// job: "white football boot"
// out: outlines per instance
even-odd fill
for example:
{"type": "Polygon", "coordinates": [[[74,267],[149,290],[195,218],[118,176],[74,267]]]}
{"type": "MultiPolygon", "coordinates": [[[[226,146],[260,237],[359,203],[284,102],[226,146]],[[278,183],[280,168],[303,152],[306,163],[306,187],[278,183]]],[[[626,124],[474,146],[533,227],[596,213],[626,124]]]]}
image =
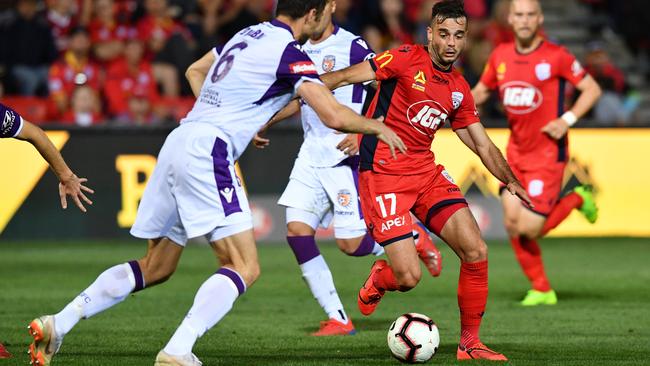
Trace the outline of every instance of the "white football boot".
{"type": "Polygon", "coordinates": [[[52,358],[58,351],[63,341],[63,337],[57,337],[54,325],[54,315],[45,315],[32,320],[28,327],[29,333],[33,338],[33,342],[29,345],[28,353],[30,357],[30,364],[37,366],[49,366],[52,358]]]}
{"type": "Polygon", "coordinates": [[[154,363],[154,366],[202,366],[202,363],[192,352],[182,356],[176,356],[168,354],[162,349],[158,354],[154,363]]]}

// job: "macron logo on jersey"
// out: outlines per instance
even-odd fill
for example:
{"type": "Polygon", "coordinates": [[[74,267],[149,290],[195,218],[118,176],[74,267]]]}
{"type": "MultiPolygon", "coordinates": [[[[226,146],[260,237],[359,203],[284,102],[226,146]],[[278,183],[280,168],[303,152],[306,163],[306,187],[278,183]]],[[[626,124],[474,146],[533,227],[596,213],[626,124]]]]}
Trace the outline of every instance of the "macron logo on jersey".
{"type": "Polygon", "coordinates": [[[369,49],[369,48],[366,42],[362,39],[358,39],[356,42],[357,44],[367,50],[369,49]]]}
{"type": "Polygon", "coordinates": [[[518,81],[514,81],[504,84],[501,88],[503,92],[503,104],[508,111],[509,112],[515,114],[524,114],[532,112],[540,106],[543,100],[543,97],[541,91],[529,83],[518,81]]]}
{"type": "Polygon", "coordinates": [[[291,73],[296,74],[308,74],[317,73],[317,69],[314,63],[309,61],[301,61],[303,62],[298,62],[290,64],[289,67],[291,71],[291,73]]]}
{"type": "Polygon", "coordinates": [[[227,202],[227,203],[231,203],[233,198],[234,189],[231,187],[227,187],[221,190],[220,189],[220,193],[224,198],[227,202]]]}

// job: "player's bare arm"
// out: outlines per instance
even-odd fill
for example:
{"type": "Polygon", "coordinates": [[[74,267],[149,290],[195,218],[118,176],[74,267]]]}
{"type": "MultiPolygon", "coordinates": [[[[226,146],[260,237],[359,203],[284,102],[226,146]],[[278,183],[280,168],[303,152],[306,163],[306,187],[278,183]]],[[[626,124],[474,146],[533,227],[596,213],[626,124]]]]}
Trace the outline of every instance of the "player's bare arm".
{"type": "MultiPolygon", "coordinates": [[[[375,80],[375,72],[370,65],[370,61],[366,61],[351,66],[341,70],[324,74],[320,76],[324,84],[331,90],[351,84],[363,83],[375,80]]],[[[263,148],[269,145],[270,140],[263,136],[269,128],[275,124],[291,116],[300,110],[300,102],[297,98],[290,102],[282,109],[272,117],[262,129],[255,136],[253,142],[256,147],[263,148]]]]}
{"type": "Polygon", "coordinates": [[[189,83],[191,87],[193,93],[196,98],[199,94],[204,81],[213,63],[215,62],[216,58],[214,51],[211,50],[198,60],[191,64],[186,71],[185,76],[189,83]]]}
{"type": "Polygon", "coordinates": [[[330,91],[321,84],[312,82],[304,82],[298,89],[298,93],[314,110],[325,125],[342,132],[357,133],[376,135],[378,139],[387,144],[393,157],[396,158],[395,148],[405,154],[407,149],[402,140],[398,137],[396,133],[389,128],[382,122],[383,117],[377,120],[369,119],[359,115],[349,108],[338,103],[330,91]]]}
{"type": "Polygon", "coordinates": [[[367,82],[376,80],[375,72],[371,66],[369,61],[364,61],[341,70],[321,75],[321,79],[326,86],[331,90],[348,85],[367,82]]]}
{"type": "Polygon", "coordinates": [[[256,134],[253,139],[253,143],[255,147],[262,149],[270,144],[270,139],[266,138],[265,135],[269,128],[282,121],[290,117],[296,113],[300,111],[300,102],[297,98],[291,100],[288,104],[275,114],[256,134]]]}
{"type": "Polygon", "coordinates": [[[571,126],[591,109],[602,94],[601,89],[596,81],[588,74],[575,86],[581,92],[573,107],[559,118],[551,121],[542,128],[542,132],[546,133],[552,138],[557,140],[563,137],[571,126]]]}
{"type": "Polygon", "coordinates": [[[532,206],[531,201],[526,192],[517,179],[500,151],[489,137],[481,123],[474,123],[464,128],[458,129],[455,132],[461,140],[466,145],[475,153],[479,156],[485,167],[498,179],[505,184],[508,190],[511,194],[516,195],[523,201],[532,206]]]}
{"type": "Polygon", "coordinates": [[[474,87],[471,91],[473,97],[476,105],[481,105],[487,101],[489,99],[491,91],[490,90],[486,85],[479,81],[474,87]]]}
{"type": "Polygon", "coordinates": [[[67,209],[67,196],[70,195],[77,207],[83,212],[87,211],[82,201],[92,206],[92,201],[83,192],[94,193],[92,189],[86,187],[83,183],[87,182],[87,178],[78,178],[67,165],[58,150],[52,143],[42,129],[23,119],[23,128],[16,138],[30,142],[47,162],[59,180],[59,192],[62,209],[67,209]]]}

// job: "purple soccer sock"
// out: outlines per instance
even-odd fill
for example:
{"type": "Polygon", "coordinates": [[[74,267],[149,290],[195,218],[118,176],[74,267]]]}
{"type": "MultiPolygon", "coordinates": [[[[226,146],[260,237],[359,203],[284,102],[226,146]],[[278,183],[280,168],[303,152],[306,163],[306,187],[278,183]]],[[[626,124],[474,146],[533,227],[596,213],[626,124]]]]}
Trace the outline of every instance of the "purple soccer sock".
{"type": "Polygon", "coordinates": [[[355,251],[355,252],[349,255],[359,257],[363,256],[366,256],[372,253],[373,250],[375,245],[375,241],[369,233],[367,233],[364,237],[359,245],[359,246],[355,251]]]}
{"type": "Polygon", "coordinates": [[[287,240],[294,254],[299,265],[301,265],[316,257],[320,255],[320,252],[316,244],[314,236],[288,236],[287,240]]]}

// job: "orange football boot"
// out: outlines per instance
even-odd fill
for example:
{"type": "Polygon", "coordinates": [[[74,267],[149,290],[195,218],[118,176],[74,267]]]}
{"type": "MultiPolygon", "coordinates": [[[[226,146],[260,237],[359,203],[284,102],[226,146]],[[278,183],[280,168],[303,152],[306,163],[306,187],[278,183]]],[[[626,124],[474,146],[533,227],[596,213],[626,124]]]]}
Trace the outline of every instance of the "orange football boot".
{"type": "Polygon", "coordinates": [[[367,316],[373,313],[376,307],[385,293],[385,290],[376,288],[374,285],[374,276],[389,264],[384,260],[378,260],[373,263],[369,276],[360,290],[358,296],[358,307],[361,313],[367,316]]]}
{"type": "Polygon", "coordinates": [[[467,348],[460,344],[457,350],[457,360],[467,360],[478,359],[494,361],[507,361],[508,359],[502,354],[494,351],[490,349],[481,342],[478,342],[472,346],[467,348]]]}
{"type": "Polygon", "coordinates": [[[335,319],[329,319],[326,321],[321,321],[319,330],[311,334],[313,336],[328,336],[349,335],[353,335],[357,333],[352,322],[350,318],[346,324],[335,319]]]}
{"type": "Polygon", "coordinates": [[[0,343],[0,359],[12,358],[10,357],[12,357],[11,353],[8,352],[2,343],[0,343]]]}
{"type": "Polygon", "coordinates": [[[442,267],[442,259],[440,251],[438,250],[425,227],[419,223],[413,224],[413,231],[417,232],[417,236],[413,238],[417,240],[416,244],[416,248],[419,257],[433,277],[437,277],[440,275],[442,267]]]}

